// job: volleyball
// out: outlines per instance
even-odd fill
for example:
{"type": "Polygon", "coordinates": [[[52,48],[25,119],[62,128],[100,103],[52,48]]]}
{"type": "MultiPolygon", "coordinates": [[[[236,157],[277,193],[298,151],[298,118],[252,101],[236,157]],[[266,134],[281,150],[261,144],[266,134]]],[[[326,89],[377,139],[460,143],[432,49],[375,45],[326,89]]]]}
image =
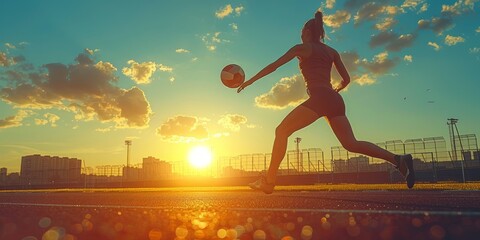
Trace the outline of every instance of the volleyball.
{"type": "Polygon", "coordinates": [[[222,69],[221,74],[221,80],[224,85],[230,88],[237,88],[244,82],[245,78],[245,74],[243,70],[239,65],[233,64],[229,64],[222,69]]]}

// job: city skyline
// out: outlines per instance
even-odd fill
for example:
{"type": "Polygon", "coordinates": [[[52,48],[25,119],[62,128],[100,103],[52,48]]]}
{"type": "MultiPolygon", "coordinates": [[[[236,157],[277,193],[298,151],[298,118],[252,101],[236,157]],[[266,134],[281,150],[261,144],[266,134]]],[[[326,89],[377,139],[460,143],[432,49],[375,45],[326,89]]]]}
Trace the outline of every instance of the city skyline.
{"type": "MultiPolygon", "coordinates": [[[[133,140],[131,156],[133,165],[145,156],[174,161],[187,161],[190,150],[199,145],[209,148],[215,157],[270,151],[275,128],[286,114],[307,96],[295,61],[291,62],[239,94],[223,86],[219,80],[220,70],[227,64],[236,63],[243,67],[248,78],[279,57],[292,46],[300,42],[300,29],[319,7],[324,13],[327,36],[326,43],[339,51],[352,78],[352,84],[342,95],[357,138],[375,142],[397,139],[443,136],[448,139],[447,118],[458,118],[459,133],[480,135],[478,102],[480,50],[480,25],[478,0],[460,1],[393,0],[369,1],[337,0],[318,1],[308,0],[299,5],[297,1],[285,1],[280,4],[273,1],[252,2],[248,1],[188,1],[188,7],[177,1],[133,3],[84,1],[80,3],[53,1],[46,3],[19,1],[2,3],[2,9],[8,9],[0,18],[2,33],[0,41],[0,159],[9,172],[19,171],[21,156],[35,154],[75,157],[82,159],[90,166],[126,163],[125,139],[133,140]]],[[[340,145],[324,120],[320,121],[294,134],[289,141],[289,149],[294,149],[293,137],[302,137],[302,148],[320,148],[324,150],[340,145]]],[[[333,83],[338,82],[338,74],[332,69],[333,83]]]]}

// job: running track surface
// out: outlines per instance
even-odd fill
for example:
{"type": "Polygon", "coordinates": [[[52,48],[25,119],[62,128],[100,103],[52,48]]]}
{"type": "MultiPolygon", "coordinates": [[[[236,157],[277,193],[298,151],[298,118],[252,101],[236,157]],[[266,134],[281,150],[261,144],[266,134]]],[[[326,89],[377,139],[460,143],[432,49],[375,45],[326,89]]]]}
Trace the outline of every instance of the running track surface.
{"type": "Polygon", "coordinates": [[[277,191],[270,195],[249,191],[236,191],[208,192],[196,191],[182,192],[178,191],[106,192],[0,192],[0,239],[11,240],[102,239],[145,239],[150,240],[169,239],[315,239],[480,239],[480,191],[441,191],[399,190],[397,191],[277,191]]]}

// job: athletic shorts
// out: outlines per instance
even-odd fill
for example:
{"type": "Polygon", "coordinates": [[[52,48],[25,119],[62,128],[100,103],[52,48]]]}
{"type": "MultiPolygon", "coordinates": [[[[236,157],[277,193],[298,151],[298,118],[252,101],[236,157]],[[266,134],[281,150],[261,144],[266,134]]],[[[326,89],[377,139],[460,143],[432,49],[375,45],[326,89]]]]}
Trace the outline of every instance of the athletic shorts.
{"type": "Polygon", "coordinates": [[[321,117],[325,116],[331,118],[339,116],[345,116],[345,105],[343,99],[339,93],[332,89],[327,87],[313,87],[306,90],[310,98],[301,104],[302,105],[312,110],[317,113],[321,117]]]}

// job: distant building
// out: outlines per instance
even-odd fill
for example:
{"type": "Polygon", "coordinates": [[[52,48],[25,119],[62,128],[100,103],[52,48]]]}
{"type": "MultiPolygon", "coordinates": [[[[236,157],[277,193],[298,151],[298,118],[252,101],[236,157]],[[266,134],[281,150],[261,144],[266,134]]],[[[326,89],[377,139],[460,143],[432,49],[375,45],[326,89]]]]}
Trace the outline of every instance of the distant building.
{"type": "Polygon", "coordinates": [[[15,172],[8,174],[6,180],[6,185],[9,186],[17,186],[21,184],[20,181],[20,177],[18,172],[15,172]]]}
{"type": "Polygon", "coordinates": [[[134,167],[126,167],[126,166],[122,168],[123,180],[128,181],[140,181],[144,180],[142,174],[142,168],[134,167]]]}
{"type": "Polygon", "coordinates": [[[7,178],[7,168],[0,168],[0,184],[2,185],[6,184],[7,178]]]}
{"type": "Polygon", "coordinates": [[[22,156],[21,163],[20,178],[24,184],[33,185],[39,185],[68,184],[78,183],[81,178],[81,160],[76,158],[72,158],[53,156],[43,156],[36,154],[37,155],[22,156]]]}
{"type": "Polygon", "coordinates": [[[143,175],[141,178],[142,180],[147,181],[161,180],[170,179],[172,176],[172,166],[169,162],[162,161],[153,157],[150,156],[146,158],[143,158],[143,175]]]}
{"type": "Polygon", "coordinates": [[[370,164],[369,163],[369,158],[365,156],[360,155],[360,156],[350,158],[347,160],[341,160],[343,159],[335,160],[333,162],[333,170],[336,172],[360,172],[369,171],[370,164]]]}

